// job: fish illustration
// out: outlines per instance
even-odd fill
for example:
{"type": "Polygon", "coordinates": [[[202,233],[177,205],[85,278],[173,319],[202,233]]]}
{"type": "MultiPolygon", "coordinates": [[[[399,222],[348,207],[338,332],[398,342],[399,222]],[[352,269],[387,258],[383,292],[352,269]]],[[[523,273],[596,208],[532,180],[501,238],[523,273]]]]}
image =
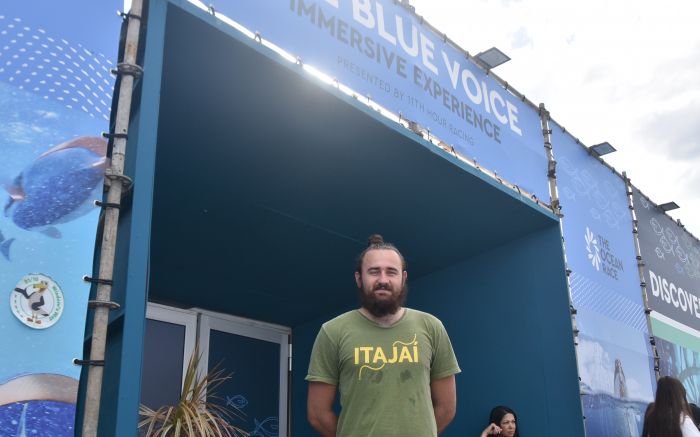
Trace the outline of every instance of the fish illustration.
{"type": "Polygon", "coordinates": [[[658,247],[656,247],[655,250],[656,253],[659,258],[664,259],[665,257],[664,253],[662,249],[658,247]]]}
{"type": "Polygon", "coordinates": [[[677,245],[675,249],[676,256],[678,257],[681,262],[686,263],[688,260],[688,256],[684,250],[682,249],[680,245],[677,245]]]}
{"type": "Polygon", "coordinates": [[[660,243],[663,249],[666,253],[671,253],[671,254],[675,251],[673,247],[666,237],[667,236],[662,236],[660,239],[660,243]]]}
{"type": "Polygon", "coordinates": [[[0,252],[9,262],[10,258],[10,248],[15,239],[14,238],[6,239],[5,238],[1,231],[0,232],[0,252]]]}
{"type": "Polygon", "coordinates": [[[650,205],[648,201],[644,197],[640,197],[641,202],[642,206],[646,209],[649,209],[650,205]]]}
{"type": "MultiPolygon", "coordinates": [[[[12,220],[19,227],[26,230],[39,232],[52,238],[61,238],[61,233],[54,225],[71,221],[91,211],[93,207],[89,200],[98,196],[102,185],[106,163],[107,142],[103,138],[83,136],[70,140],[48,150],[37,158],[9,183],[3,184],[10,197],[3,208],[4,215],[12,220]]],[[[9,243],[7,250],[9,258],[9,243]]]]}
{"type": "Polygon", "coordinates": [[[255,427],[253,431],[251,432],[250,437],[277,437],[279,432],[279,422],[277,417],[269,417],[261,421],[256,420],[258,419],[254,419],[255,427]]]}
{"type": "Polygon", "coordinates": [[[676,245],[678,242],[678,238],[676,233],[671,229],[667,227],[664,232],[667,238],[671,244],[676,245]]]}
{"type": "Polygon", "coordinates": [[[245,396],[241,395],[235,395],[230,397],[226,395],[226,404],[227,408],[228,406],[241,410],[247,406],[248,405],[248,401],[245,396]]]}
{"type": "Polygon", "coordinates": [[[650,223],[654,232],[660,236],[663,235],[664,232],[663,228],[656,218],[652,218],[651,220],[650,218],[650,223]]]}

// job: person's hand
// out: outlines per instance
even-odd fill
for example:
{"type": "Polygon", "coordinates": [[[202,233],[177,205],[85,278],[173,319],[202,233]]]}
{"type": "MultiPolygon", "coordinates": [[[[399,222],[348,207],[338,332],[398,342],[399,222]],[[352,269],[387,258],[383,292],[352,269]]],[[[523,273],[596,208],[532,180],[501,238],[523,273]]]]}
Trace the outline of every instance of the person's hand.
{"type": "Polygon", "coordinates": [[[481,435],[481,437],[485,437],[489,435],[498,435],[502,432],[501,428],[494,423],[491,423],[490,425],[485,428],[481,435]]]}

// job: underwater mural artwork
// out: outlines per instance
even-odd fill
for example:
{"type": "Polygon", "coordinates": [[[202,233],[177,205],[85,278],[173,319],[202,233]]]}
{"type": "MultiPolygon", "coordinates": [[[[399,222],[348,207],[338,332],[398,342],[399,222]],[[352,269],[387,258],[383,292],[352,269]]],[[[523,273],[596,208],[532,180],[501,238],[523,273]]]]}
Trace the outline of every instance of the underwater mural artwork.
{"type": "Polygon", "coordinates": [[[114,81],[109,69],[115,64],[121,21],[112,14],[123,2],[43,1],[28,2],[9,0],[0,4],[0,167],[0,350],[4,351],[0,365],[0,436],[73,436],[75,432],[76,401],[81,368],[72,361],[81,358],[90,285],[82,279],[91,273],[100,210],[94,202],[102,199],[108,144],[100,133],[108,131],[114,81]]]}

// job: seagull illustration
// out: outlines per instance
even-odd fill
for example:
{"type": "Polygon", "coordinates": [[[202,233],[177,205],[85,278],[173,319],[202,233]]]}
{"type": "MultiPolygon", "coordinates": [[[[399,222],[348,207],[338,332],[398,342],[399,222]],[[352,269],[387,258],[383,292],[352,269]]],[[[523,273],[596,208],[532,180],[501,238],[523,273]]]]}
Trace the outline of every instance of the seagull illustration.
{"type": "Polygon", "coordinates": [[[45,302],[43,294],[48,287],[48,283],[45,281],[38,282],[40,283],[33,284],[23,289],[16,287],[14,291],[19,293],[27,300],[32,312],[32,318],[27,317],[27,321],[37,324],[41,324],[41,320],[38,319],[39,316],[47,316],[50,314],[43,309],[45,302]],[[37,290],[30,293],[26,290],[31,287],[37,290]]]}

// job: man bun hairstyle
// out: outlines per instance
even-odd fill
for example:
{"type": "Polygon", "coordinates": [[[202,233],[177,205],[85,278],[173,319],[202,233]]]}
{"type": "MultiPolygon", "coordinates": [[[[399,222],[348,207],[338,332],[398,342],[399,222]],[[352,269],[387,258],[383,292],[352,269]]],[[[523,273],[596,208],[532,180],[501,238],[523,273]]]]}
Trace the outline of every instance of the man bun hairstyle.
{"type": "Polygon", "coordinates": [[[395,252],[399,255],[401,262],[402,266],[402,270],[406,270],[406,261],[401,253],[392,243],[388,243],[384,241],[383,237],[379,234],[373,234],[368,237],[368,244],[366,249],[358,256],[356,266],[356,271],[361,274],[362,268],[362,264],[366,253],[372,250],[391,250],[395,252]]]}
{"type": "Polygon", "coordinates": [[[368,241],[368,247],[370,247],[374,245],[378,245],[385,244],[383,238],[380,234],[373,234],[369,236],[368,241]]]}

